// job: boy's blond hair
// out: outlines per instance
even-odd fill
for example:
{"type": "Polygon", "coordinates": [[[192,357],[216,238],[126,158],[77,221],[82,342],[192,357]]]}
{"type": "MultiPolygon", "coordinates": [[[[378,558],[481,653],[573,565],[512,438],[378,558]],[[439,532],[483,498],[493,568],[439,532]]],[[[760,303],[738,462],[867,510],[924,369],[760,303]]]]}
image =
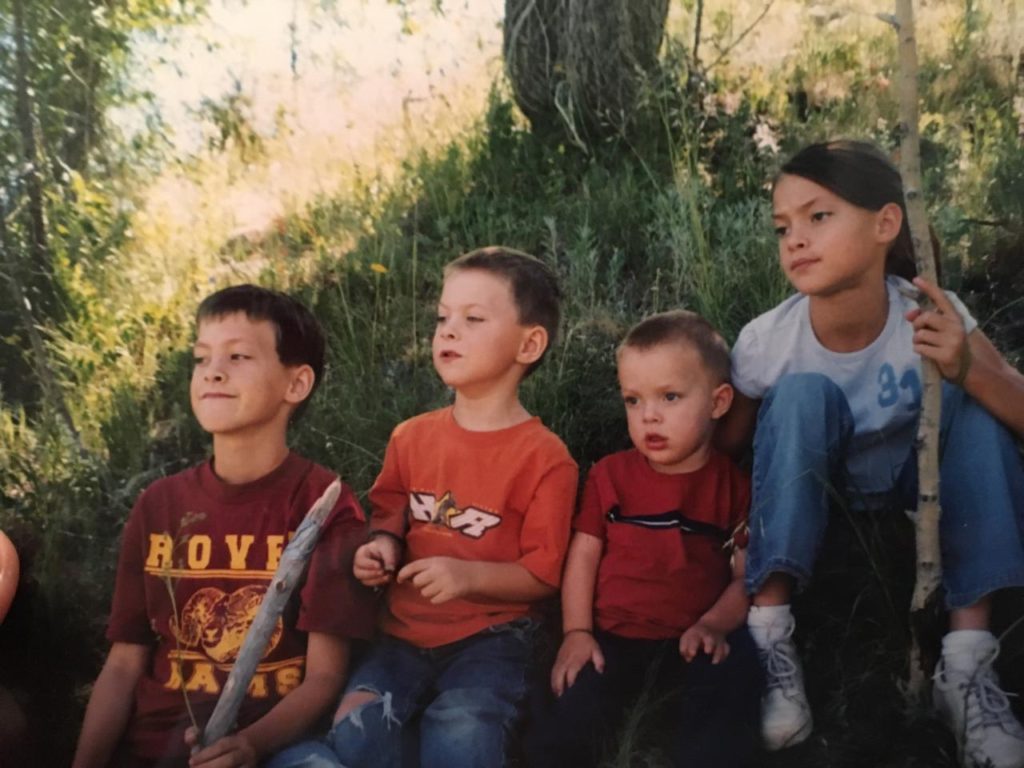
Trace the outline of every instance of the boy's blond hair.
{"type": "Polygon", "coordinates": [[[632,327],[627,333],[617,350],[617,357],[626,348],[645,350],[666,343],[683,343],[696,350],[705,368],[711,376],[715,385],[731,382],[731,363],[729,347],[723,338],[708,321],[696,313],[685,310],[671,310],[647,317],[632,327]]]}

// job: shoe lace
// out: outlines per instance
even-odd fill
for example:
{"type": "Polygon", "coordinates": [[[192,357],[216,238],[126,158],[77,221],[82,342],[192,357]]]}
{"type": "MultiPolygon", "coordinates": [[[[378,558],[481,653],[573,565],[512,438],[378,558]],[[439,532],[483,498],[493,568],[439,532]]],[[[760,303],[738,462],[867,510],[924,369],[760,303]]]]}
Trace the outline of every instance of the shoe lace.
{"type": "Polygon", "coordinates": [[[996,675],[992,667],[992,663],[998,653],[998,649],[981,661],[976,672],[969,680],[965,692],[966,731],[971,732],[995,726],[1024,738],[1024,730],[1013,714],[1008,695],[1000,686],[996,675]]]}
{"type": "Polygon", "coordinates": [[[761,661],[766,674],[766,685],[768,689],[779,688],[786,691],[799,686],[796,678],[799,668],[795,648],[790,640],[792,628],[787,633],[760,651],[761,661]]]}

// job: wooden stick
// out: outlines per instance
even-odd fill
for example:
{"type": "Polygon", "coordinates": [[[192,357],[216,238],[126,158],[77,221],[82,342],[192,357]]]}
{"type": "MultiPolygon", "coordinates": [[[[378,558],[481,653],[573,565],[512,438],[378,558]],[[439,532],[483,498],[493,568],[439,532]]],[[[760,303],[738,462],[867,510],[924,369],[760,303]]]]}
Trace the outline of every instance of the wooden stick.
{"type": "MultiPolygon", "coordinates": [[[[917,435],[917,450],[919,475],[918,506],[915,519],[917,560],[915,587],[911,603],[911,620],[912,642],[910,665],[909,694],[921,701],[927,696],[930,673],[922,649],[922,639],[929,627],[929,613],[940,587],[942,571],[939,535],[940,506],[939,499],[939,466],[938,443],[941,412],[941,374],[933,362],[922,359],[922,403],[917,435]]],[[[900,77],[900,99],[901,169],[909,225],[913,242],[918,274],[936,284],[937,273],[922,192],[918,119],[917,60],[913,0],[896,0],[896,22],[899,41],[900,77]]],[[[926,309],[927,297],[921,296],[921,306],[926,309]]]]}
{"type": "Polygon", "coordinates": [[[193,751],[212,744],[226,735],[235,727],[237,715],[258,663],[262,659],[280,616],[295,586],[301,577],[319,536],[323,522],[334,507],[341,492],[341,482],[335,479],[310,509],[285,549],[255,618],[249,628],[236,661],[233,666],[213,712],[200,738],[200,747],[196,747],[193,751]]]}

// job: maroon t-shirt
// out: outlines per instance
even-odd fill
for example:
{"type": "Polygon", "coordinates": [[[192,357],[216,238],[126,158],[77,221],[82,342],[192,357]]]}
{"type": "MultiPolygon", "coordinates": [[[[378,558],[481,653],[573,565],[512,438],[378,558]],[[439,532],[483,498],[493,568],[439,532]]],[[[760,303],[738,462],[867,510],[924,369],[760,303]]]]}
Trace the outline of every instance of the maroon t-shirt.
{"type": "Polygon", "coordinates": [[[595,585],[594,618],[598,628],[629,638],[662,639],[677,637],[694,624],[717,600],[732,579],[730,560],[732,547],[746,545],[745,523],[750,501],[749,477],[724,454],[714,452],[703,467],[691,473],[665,474],[654,471],[643,456],[634,449],[609,455],[595,464],[588,475],[579,512],[573,528],[601,539],[605,542],[595,585]]]}
{"type": "MultiPolygon", "coordinates": [[[[136,688],[134,709],[123,745],[132,756],[145,759],[169,759],[166,765],[187,764],[187,753],[181,737],[189,722],[182,691],[183,687],[201,726],[208,719],[287,543],[310,507],[335,478],[329,471],[293,453],[275,470],[255,482],[230,486],[217,479],[210,461],[153,483],[139,497],[124,530],[107,639],[153,646],[151,664],[136,688]]],[[[344,487],[336,506],[326,520],[302,585],[296,589],[258,666],[239,715],[239,728],[257,720],[302,681],[308,631],[353,638],[371,637],[376,609],[371,594],[352,577],[353,550],[365,539],[365,518],[350,489],[344,487]]]]}

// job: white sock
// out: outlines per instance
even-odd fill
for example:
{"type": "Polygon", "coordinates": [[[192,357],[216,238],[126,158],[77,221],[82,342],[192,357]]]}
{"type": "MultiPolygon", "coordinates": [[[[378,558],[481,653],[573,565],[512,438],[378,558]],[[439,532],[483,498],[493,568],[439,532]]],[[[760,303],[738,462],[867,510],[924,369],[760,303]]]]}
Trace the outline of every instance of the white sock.
{"type": "Polygon", "coordinates": [[[998,641],[992,633],[986,630],[957,630],[947,633],[942,639],[942,655],[946,668],[963,672],[972,673],[978,666],[980,660],[994,651],[998,646],[998,641]]]}
{"type": "Polygon", "coordinates": [[[784,634],[792,622],[791,606],[787,604],[773,606],[751,606],[748,612],[748,627],[752,637],[759,647],[764,648],[773,641],[784,634]]]}

